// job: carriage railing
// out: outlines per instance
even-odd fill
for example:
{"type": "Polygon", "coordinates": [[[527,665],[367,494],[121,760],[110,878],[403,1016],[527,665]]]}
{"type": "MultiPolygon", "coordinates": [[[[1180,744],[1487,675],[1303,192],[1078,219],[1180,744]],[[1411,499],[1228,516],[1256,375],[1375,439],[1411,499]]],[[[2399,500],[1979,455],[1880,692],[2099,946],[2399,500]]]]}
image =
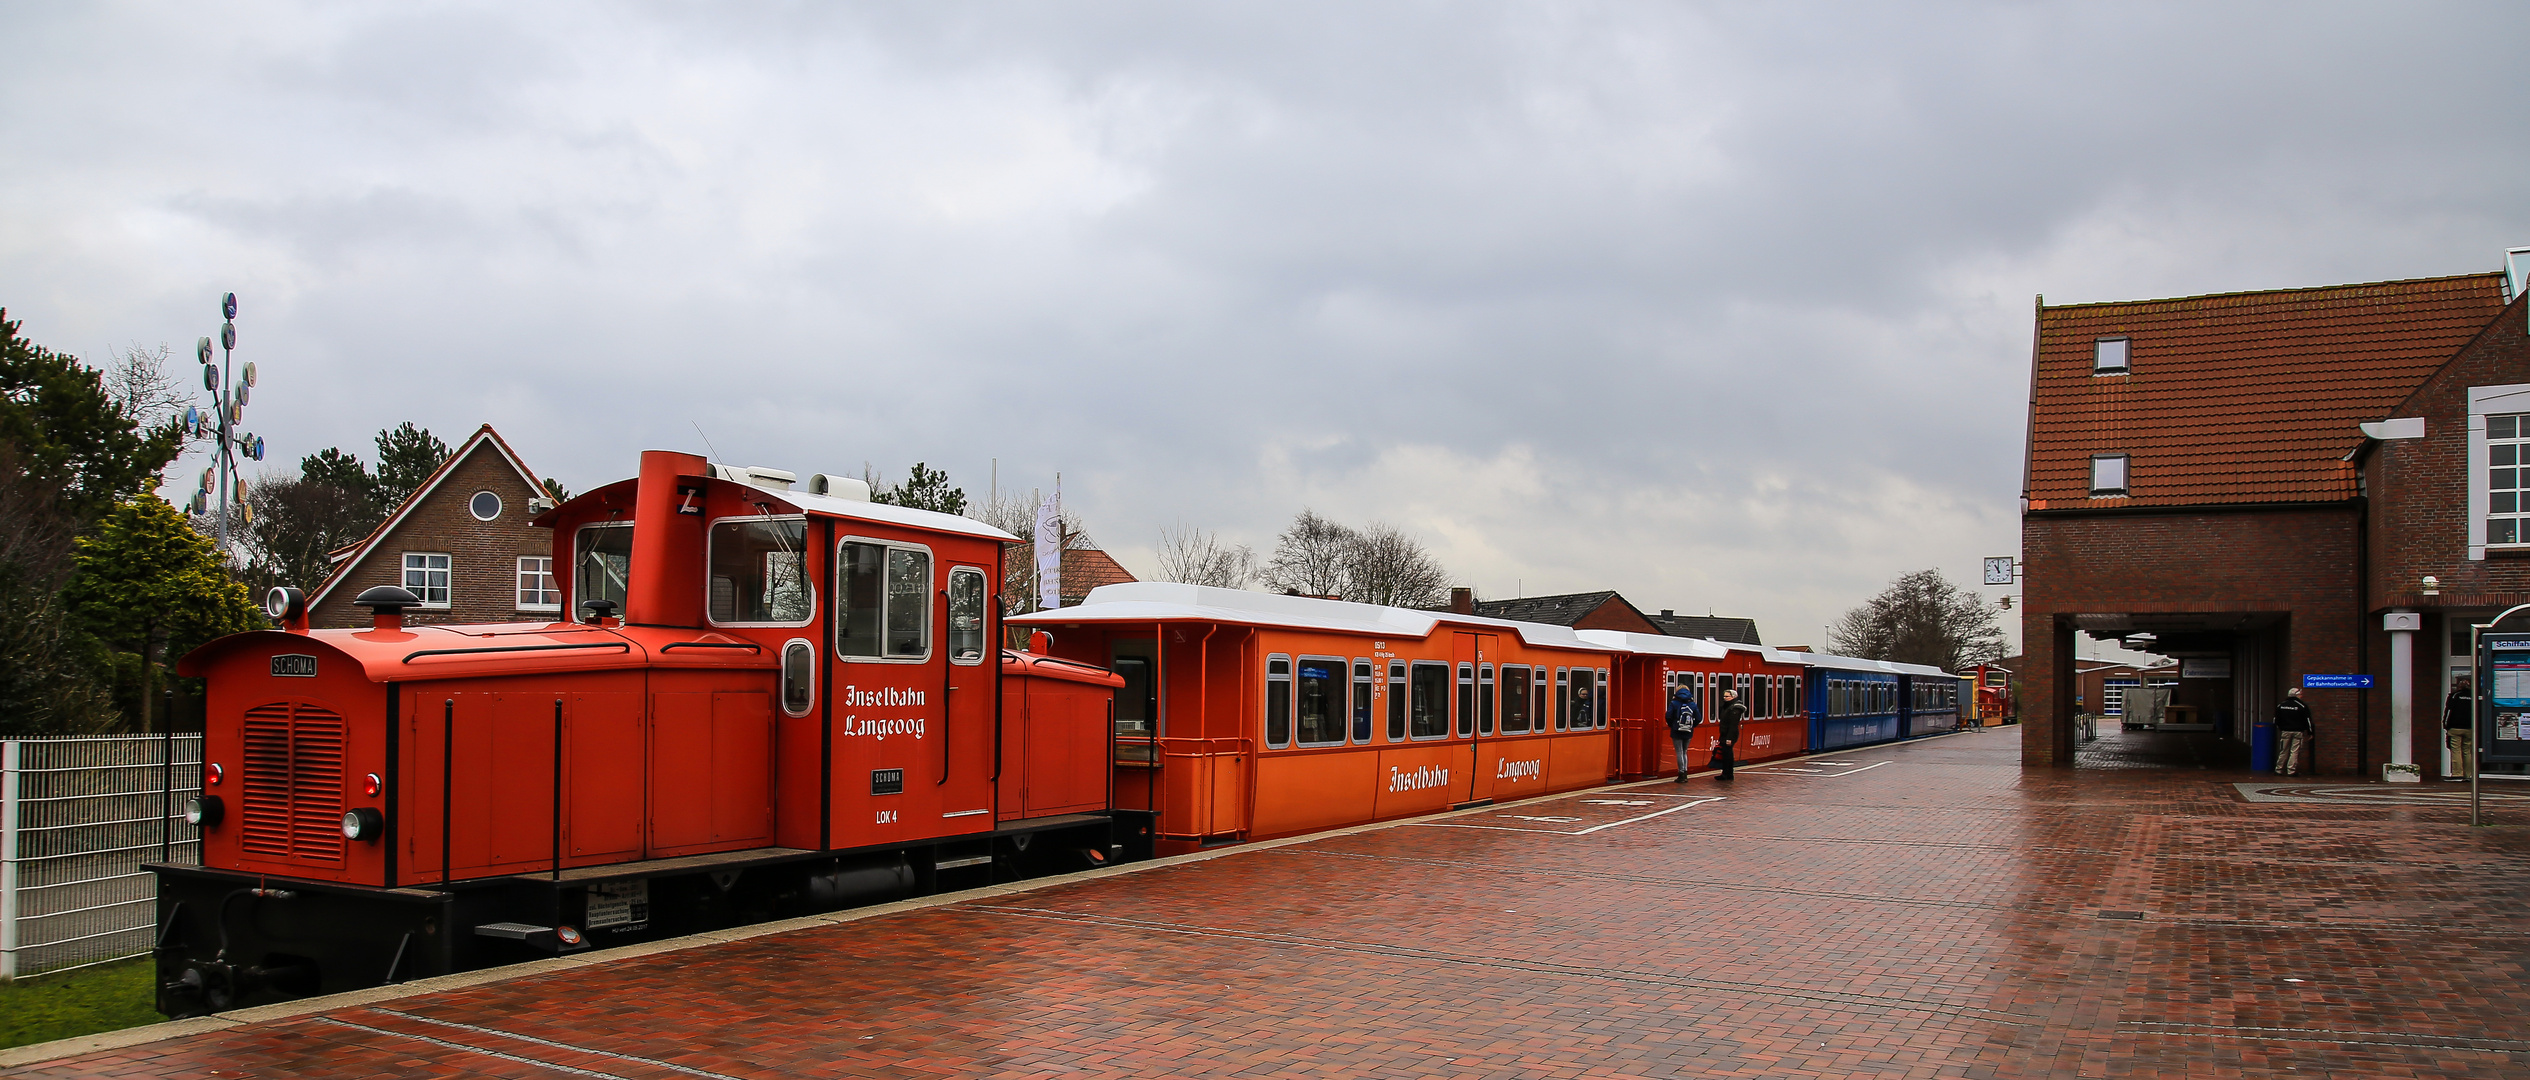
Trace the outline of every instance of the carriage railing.
{"type": "Polygon", "coordinates": [[[143,862],[200,863],[198,830],[182,819],[183,802],[200,788],[201,735],[191,734],[0,740],[0,978],[12,978],[90,966],[148,953],[156,923],[155,882],[143,862]]]}

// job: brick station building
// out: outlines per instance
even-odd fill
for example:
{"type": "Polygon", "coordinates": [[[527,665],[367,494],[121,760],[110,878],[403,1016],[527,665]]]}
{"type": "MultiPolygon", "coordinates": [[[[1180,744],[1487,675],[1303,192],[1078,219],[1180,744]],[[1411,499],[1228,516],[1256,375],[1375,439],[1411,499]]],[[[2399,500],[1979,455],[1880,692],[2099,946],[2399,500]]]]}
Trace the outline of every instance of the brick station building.
{"type": "Polygon", "coordinates": [[[2414,763],[2428,779],[2446,770],[2438,728],[2447,672],[2467,669],[2467,624],[2530,598],[2530,468],[2530,381],[2522,290],[2530,249],[2516,249],[2501,273],[2140,301],[2037,306],[2024,492],[2022,713],[2026,765],[2073,764],[2076,633],[2120,639],[2183,663],[2178,696],[2228,737],[2245,740],[2285,691],[2312,674],[2374,674],[2373,690],[2313,689],[2316,772],[2379,775],[2387,763],[2414,763]]]}

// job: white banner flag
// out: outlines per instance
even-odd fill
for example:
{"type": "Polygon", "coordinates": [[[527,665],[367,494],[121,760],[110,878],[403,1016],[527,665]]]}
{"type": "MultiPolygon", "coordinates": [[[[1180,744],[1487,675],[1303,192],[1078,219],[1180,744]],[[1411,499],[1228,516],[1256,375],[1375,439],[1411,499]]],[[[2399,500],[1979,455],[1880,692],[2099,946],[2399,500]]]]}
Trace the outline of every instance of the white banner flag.
{"type": "Polygon", "coordinates": [[[1038,578],[1040,609],[1053,609],[1061,606],[1061,562],[1063,542],[1059,505],[1060,489],[1058,484],[1054,496],[1040,503],[1035,529],[1034,548],[1038,578]]]}

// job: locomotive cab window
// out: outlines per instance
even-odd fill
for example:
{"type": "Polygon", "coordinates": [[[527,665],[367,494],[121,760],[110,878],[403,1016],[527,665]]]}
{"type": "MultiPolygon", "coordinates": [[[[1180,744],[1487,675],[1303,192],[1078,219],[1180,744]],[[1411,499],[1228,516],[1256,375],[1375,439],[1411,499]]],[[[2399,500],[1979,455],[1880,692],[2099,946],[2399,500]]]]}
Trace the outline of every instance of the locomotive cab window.
{"type": "Polygon", "coordinates": [[[1500,671],[1501,689],[1501,730],[1505,733],[1526,733],[1530,727],[1530,668],[1520,665],[1504,665],[1500,671]]]}
{"type": "Polygon", "coordinates": [[[1346,726],[1346,664],[1342,658],[1302,656],[1298,659],[1294,691],[1298,742],[1305,746],[1339,745],[1344,741],[1346,726]]]}
{"type": "Polygon", "coordinates": [[[807,579],[805,518],[750,518],[717,521],[709,532],[709,614],[712,622],[727,625],[804,625],[812,615],[813,601],[807,579]]]}
{"type": "Polygon", "coordinates": [[[635,529],[628,523],[601,523],[582,527],[576,535],[573,562],[574,585],[572,595],[576,610],[573,617],[584,619],[589,617],[585,601],[604,600],[613,603],[620,614],[627,599],[630,558],[635,529]]]}
{"type": "Polygon", "coordinates": [[[1410,732],[1412,739],[1445,738],[1449,733],[1449,666],[1443,661],[1416,661],[1412,666],[1410,697],[1410,732]]]}
{"type": "Polygon", "coordinates": [[[1265,739],[1268,746],[1278,748],[1289,745],[1291,738],[1292,716],[1292,684],[1291,661],[1288,656],[1277,654],[1268,658],[1266,692],[1265,739]]]}
{"type": "Polygon", "coordinates": [[[846,541],[838,546],[835,627],[836,653],[844,658],[871,660],[919,660],[928,658],[931,605],[931,553],[924,548],[871,541],[846,541]]]}
{"type": "Polygon", "coordinates": [[[815,675],[813,646],[807,641],[794,639],[784,645],[781,672],[782,684],[781,691],[783,708],[791,716],[806,716],[815,704],[815,675]]]}
{"type": "Polygon", "coordinates": [[[983,572],[969,568],[959,568],[951,571],[948,601],[948,644],[951,662],[962,665],[981,665],[985,654],[986,580],[983,572]]]}

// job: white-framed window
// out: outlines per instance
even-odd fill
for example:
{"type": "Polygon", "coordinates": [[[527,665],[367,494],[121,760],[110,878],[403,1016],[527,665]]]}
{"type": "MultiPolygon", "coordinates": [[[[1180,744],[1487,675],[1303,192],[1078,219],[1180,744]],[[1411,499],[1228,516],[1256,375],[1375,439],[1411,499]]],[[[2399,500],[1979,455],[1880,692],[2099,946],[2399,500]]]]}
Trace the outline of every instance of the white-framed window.
{"type": "Polygon", "coordinates": [[[2530,497],[2530,487],[2520,484],[2527,467],[2524,435],[2530,435],[2530,383],[2467,387],[2468,532],[2465,541],[2470,560],[2482,560],[2490,547],[2502,549],[2530,547],[2530,516],[2522,506],[2530,497]]]}
{"type": "Polygon", "coordinates": [[[2141,687],[2144,683],[2139,678],[2111,678],[2104,680],[2103,690],[2102,715],[2111,716],[2122,716],[2125,691],[2129,689],[2141,687]]]}
{"type": "Polygon", "coordinates": [[[517,609],[523,611],[550,612],[558,611],[561,603],[561,595],[553,574],[551,556],[522,556],[517,559],[517,609]]]}
{"type": "Polygon", "coordinates": [[[986,650],[986,580],[983,571],[970,567],[955,567],[949,575],[948,622],[949,651],[952,663],[967,666],[982,664],[986,650]]]}
{"type": "Polygon", "coordinates": [[[837,545],[834,631],[837,654],[845,659],[915,661],[928,659],[932,590],[932,554],[927,547],[872,539],[846,538],[837,545]]]}
{"type": "Polygon", "coordinates": [[[2091,472],[2089,492],[2092,497],[2115,497],[2128,495],[2128,471],[2129,459],[2126,454],[2094,456],[2091,460],[2091,472]]]}
{"type": "Polygon", "coordinates": [[[1296,738],[1301,746],[1341,745],[1345,740],[1347,708],[1347,662],[1341,657],[1299,656],[1296,661],[1292,677],[1296,738]]]}
{"type": "Polygon", "coordinates": [[[2094,375],[2129,374],[2130,339],[2124,337],[2100,338],[2095,341],[2094,375]]]}
{"type": "Polygon", "coordinates": [[[803,639],[792,639],[783,646],[781,669],[781,704],[786,714],[796,717],[805,716],[814,708],[816,700],[815,650],[811,643],[803,639]]]}
{"type": "Polygon", "coordinates": [[[492,521],[500,516],[502,509],[502,501],[496,493],[488,490],[482,490],[474,494],[469,501],[469,511],[474,518],[481,521],[492,521]]]}
{"type": "Polygon", "coordinates": [[[421,606],[430,609],[446,609],[451,605],[451,555],[442,553],[406,552],[403,556],[403,587],[421,600],[421,606]]]}
{"type": "Polygon", "coordinates": [[[713,521],[708,531],[708,617],[717,625],[799,626],[808,624],[816,608],[813,588],[807,578],[805,517],[774,517],[752,516],[713,521]]]}
{"type": "Polygon", "coordinates": [[[1268,747],[1279,748],[1288,746],[1291,740],[1293,696],[1291,658],[1283,654],[1274,654],[1267,659],[1265,738],[1268,747]]]}

